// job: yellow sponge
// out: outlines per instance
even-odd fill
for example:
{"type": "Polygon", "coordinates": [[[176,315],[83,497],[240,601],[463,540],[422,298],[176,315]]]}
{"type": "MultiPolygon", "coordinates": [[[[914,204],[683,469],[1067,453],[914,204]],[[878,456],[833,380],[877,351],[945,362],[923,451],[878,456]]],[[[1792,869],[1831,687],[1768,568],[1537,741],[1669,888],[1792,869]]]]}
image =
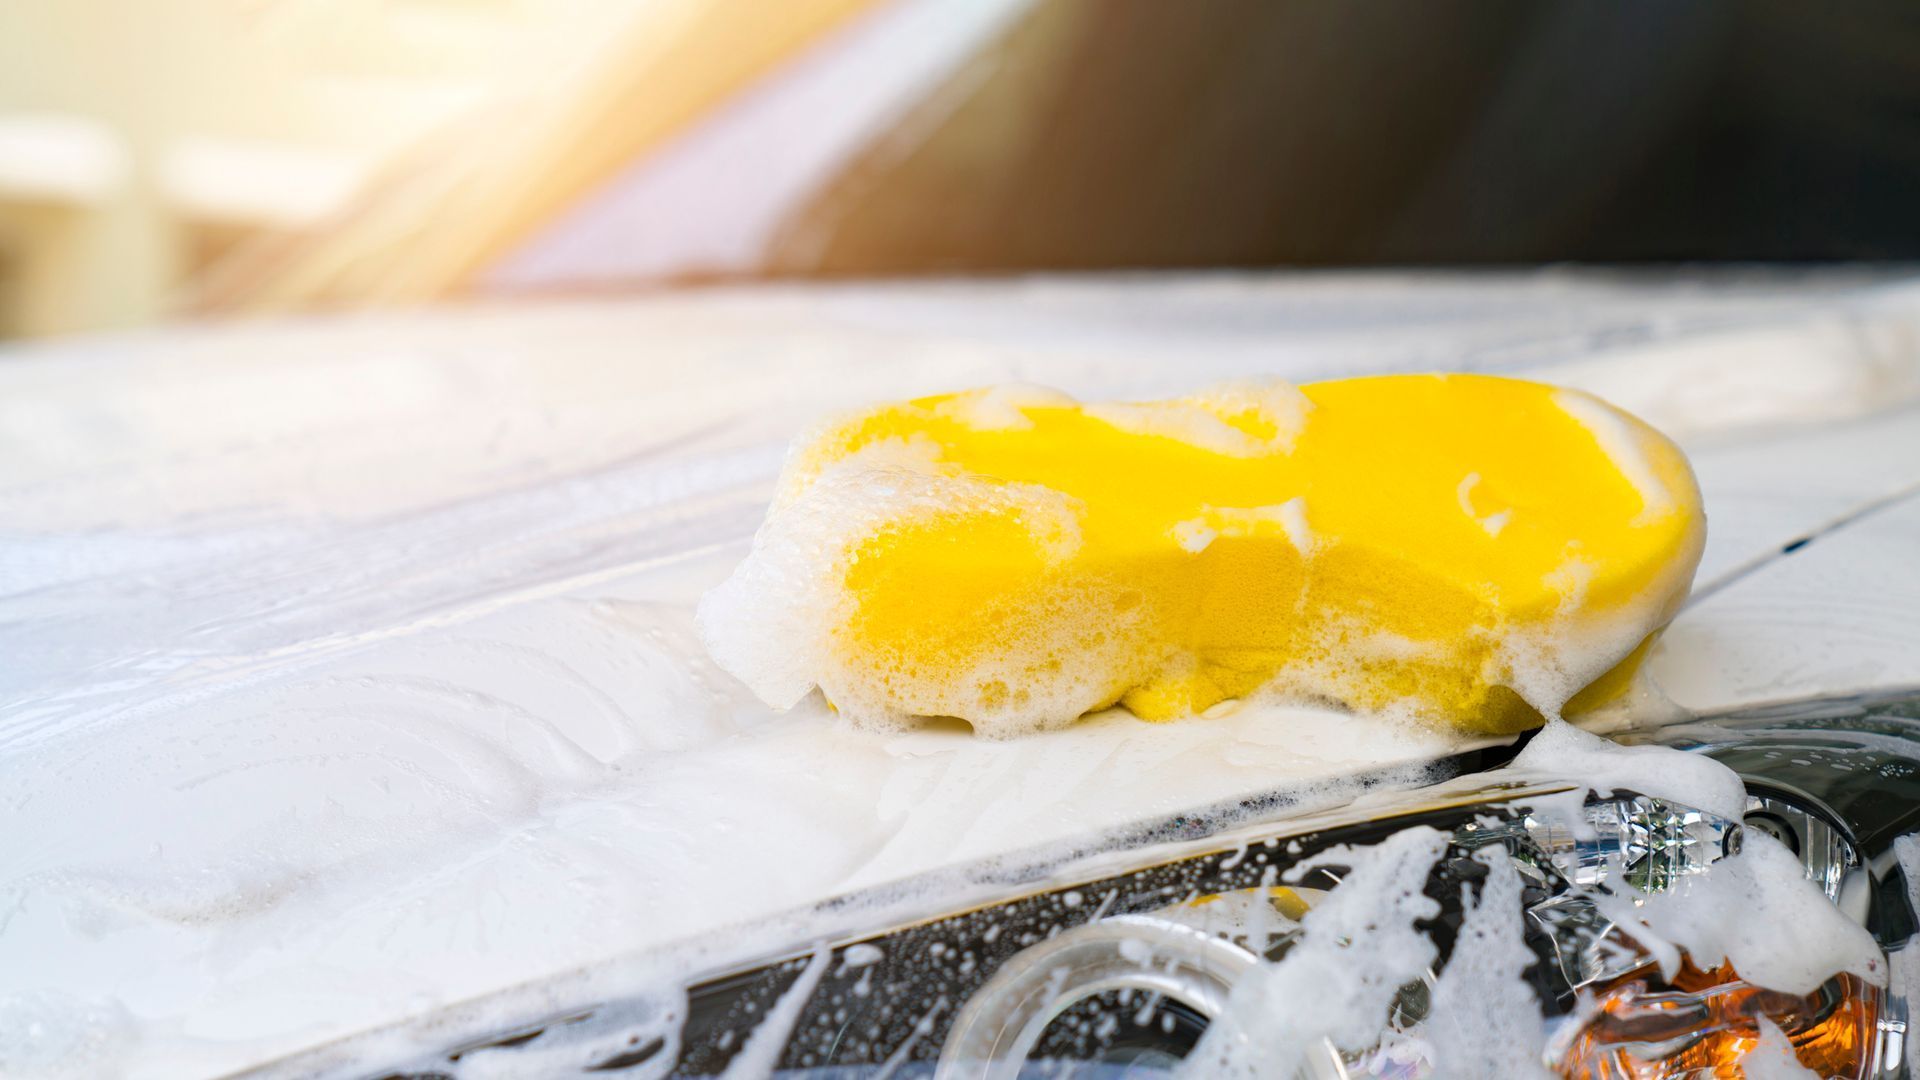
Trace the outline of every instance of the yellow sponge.
{"type": "Polygon", "coordinates": [[[1683,454],[1658,432],[1587,394],[1487,375],[1418,375],[1335,380],[1298,387],[1277,382],[1227,384],[1180,400],[1088,405],[1037,387],[1002,387],[887,405],[834,424],[794,447],[777,501],[746,563],[702,604],[701,627],[716,658],[775,706],[788,707],[817,685],[843,713],[870,724],[944,715],[997,735],[1051,727],[1117,702],[1145,719],[1172,719],[1257,693],[1400,712],[1479,731],[1517,731],[1564,707],[1590,708],[1625,690],[1646,643],[1683,602],[1705,537],[1698,490],[1683,454]]]}

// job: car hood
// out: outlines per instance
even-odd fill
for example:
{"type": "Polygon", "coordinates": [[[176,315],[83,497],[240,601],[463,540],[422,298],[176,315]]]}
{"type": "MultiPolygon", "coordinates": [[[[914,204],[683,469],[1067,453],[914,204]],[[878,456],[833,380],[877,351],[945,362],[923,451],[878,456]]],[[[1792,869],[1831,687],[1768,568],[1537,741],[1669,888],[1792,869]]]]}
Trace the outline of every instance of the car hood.
{"type": "Polygon", "coordinates": [[[1586,387],[1666,429],[1689,451],[1704,490],[1711,532],[1694,595],[1649,665],[1659,692],[1633,714],[1641,719],[1920,683],[1920,287],[1863,273],[1635,278],[1548,275],[1213,275],[761,288],[173,329],[15,350],[0,366],[0,779],[14,822],[0,842],[0,1014],[39,1020],[87,1074],[196,1075],[228,1070],[488,991],[945,866],[1265,791],[1338,802],[1360,774],[1414,785],[1460,738],[1308,709],[1248,708],[1214,721],[1152,726],[1115,712],[1020,743],[988,743],[945,728],[888,735],[849,731],[816,703],[774,716],[708,661],[692,627],[692,605],[739,560],[766,506],[788,439],[824,414],[878,400],[1011,380],[1049,384],[1084,397],[1154,397],[1242,374],[1307,379],[1389,371],[1474,369],[1586,387]]]}

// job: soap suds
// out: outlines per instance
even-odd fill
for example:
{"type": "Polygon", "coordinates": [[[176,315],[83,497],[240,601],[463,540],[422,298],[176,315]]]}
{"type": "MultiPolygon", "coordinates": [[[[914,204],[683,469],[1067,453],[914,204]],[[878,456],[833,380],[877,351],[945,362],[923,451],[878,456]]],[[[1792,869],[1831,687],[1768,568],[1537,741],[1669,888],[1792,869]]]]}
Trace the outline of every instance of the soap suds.
{"type": "Polygon", "coordinates": [[[1288,452],[1304,426],[1312,404],[1293,383],[1276,380],[1244,380],[1222,383],[1179,399],[1145,403],[1095,403],[1084,406],[1086,414],[1130,433],[1170,438],[1207,451],[1234,457],[1254,457],[1288,452]]]}
{"type": "Polygon", "coordinates": [[[1489,536],[1498,537],[1512,517],[1511,507],[1483,514],[1477,509],[1472,498],[1472,493],[1482,480],[1479,472],[1469,472],[1462,480],[1456,490],[1456,497],[1463,513],[1482,527],[1489,536]]]}
{"type": "MultiPolygon", "coordinates": [[[[741,677],[761,699],[781,710],[793,707],[817,685],[853,718],[872,723],[898,722],[886,685],[866,671],[846,666],[873,659],[835,648],[820,629],[845,624],[848,600],[838,581],[861,541],[911,523],[961,515],[1007,520],[1023,528],[1044,560],[1069,558],[1080,543],[1080,510],[1070,496],[1036,485],[994,483],[936,470],[926,455],[904,445],[885,452],[879,465],[866,450],[825,470],[791,505],[770,516],[755,537],[752,554],[732,576],[702,599],[696,619],[717,663],[741,677]]],[[[1068,681],[1069,701],[987,704],[985,714],[1021,718],[1036,713],[1051,716],[1073,708],[1075,717],[1100,702],[1106,687],[1089,679],[1068,681]]],[[[997,681],[1003,688],[1024,686],[1029,674],[1001,654],[946,680],[945,690],[968,700],[997,681]]],[[[1065,593],[1052,599],[1060,610],[1038,609],[1027,617],[1045,623],[1049,615],[1071,625],[1081,598],[1065,593]]],[[[1103,656],[1096,644],[1090,651],[1055,653],[1063,661],[1088,666],[1103,656]]]]}
{"type": "Polygon", "coordinates": [[[1549,1076],[1542,1063],[1545,1041],[1538,997],[1521,975],[1537,958],[1524,942],[1522,881],[1505,849],[1492,846],[1472,856],[1489,870],[1476,903],[1463,895],[1464,916],[1453,951],[1432,992],[1432,1009],[1420,1031],[1433,1047],[1434,1080],[1530,1080],[1549,1076]]]}
{"type": "Polygon", "coordinates": [[[934,406],[934,413],[981,431],[1023,430],[1032,429],[1032,421],[1023,411],[1028,408],[1069,407],[1077,404],[1073,398],[1057,390],[1025,383],[1004,383],[981,389],[957,394],[934,406]]]}
{"type": "Polygon", "coordinates": [[[1737,822],[1745,815],[1747,793],[1738,775],[1724,765],[1704,755],[1680,752],[1657,745],[1624,745],[1583,730],[1563,720],[1554,719],[1538,730],[1506,770],[1523,777],[1552,780],[1574,779],[1601,795],[1624,789],[1694,807],[1737,822]]]}
{"type": "MultiPolygon", "coordinates": [[[[1180,1076],[1288,1076],[1332,1046],[1381,1061],[1428,1062],[1438,1080],[1551,1077],[1548,1035],[1539,1000],[1524,974],[1538,959],[1524,941],[1523,879],[1504,846],[1483,846],[1471,856],[1487,870],[1478,892],[1462,884],[1459,928],[1451,953],[1432,982],[1427,1013],[1404,1030],[1388,1024],[1388,1006],[1398,988],[1428,977],[1438,954],[1418,924],[1438,914],[1438,905],[1422,891],[1449,838],[1423,825],[1393,834],[1373,848],[1335,848],[1288,871],[1282,878],[1293,882],[1312,866],[1351,866],[1351,871],[1302,919],[1303,933],[1284,954],[1241,979],[1225,1010],[1182,1065],[1180,1076]]],[[[1887,963],[1872,936],[1825,897],[1793,853],[1765,834],[1749,831],[1739,852],[1720,856],[1661,891],[1643,892],[1614,871],[1587,894],[1620,933],[1646,950],[1667,979],[1676,975],[1682,955],[1704,970],[1728,965],[1750,984],[1786,994],[1807,995],[1841,973],[1885,986],[1887,963]]],[[[1706,756],[1663,746],[1616,747],[1556,719],[1512,765],[1459,783],[1529,778],[1625,789],[1740,818],[1746,791],[1732,770],[1706,756]]],[[[1785,1036],[1762,1014],[1759,1043],[1745,1059],[1752,1076],[1804,1077],[1785,1036]]],[[[1522,802],[1535,813],[1579,805],[1585,789],[1522,802]]]]}
{"type": "Polygon", "coordinates": [[[1245,508],[1204,506],[1198,517],[1177,523],[1169,532],[1184,551],[1197,554],[1205,550],[1219,537],[1257,537],[1276,527],[1303,556],[1311,556],[1317,542],[1307,521],[1304,497],[1296,497],[1281,504],[1245,508]]]}
{"type": "Polygon", "coordinates": [[[753,1030],[746,1043],[727,1065],[720,1080],[761,1080],[772,1077],[794,1026],[828,968],[833,951],[824,943],[817,947],[796,981],[785,990],[753,1030]]]}
{"type": "Polygon", "coordinates": [[[1435,946],[1414,924],[1439,913],[1439,904],[1422,893],[1428,874],[1447,845],[1447,835],[1423,826],[1400,831],[1372,848],[1335,848],[1299,866],[1286,877],[1294,881],[1312,866],[1334,864],[1350,868],[1331,896],[1305,913],[1302,936],[1279,962],[1251,970],[1233,987],[1226,1011],[1212,1023],[1178,1071],[1183,1078],[1257,1078],[1292,1076],[1327,1041],[1344,1049],[1361,1050],[1377,1042],[1391,1004],[1402,986],[1424,974],[1436,958],[1435,946]]]}
{"type": "Polygon", "coordinates": [[[1768,1016],[1760,1015],[1755,1018],[1759,1036],[1755,1045],[1746,1051],[1739,1062],[1747,1080],[1823,1080],[1819,1074],[1801,1064],[1788,1037],[1768,1016]]]}
{"type": "Polygon", "coordinates": [[[1670,945],[1683,948],[1697,964],[1708,969],[1728,962],[1744,979],[1771,990],[1805,996],[1837,973],[1851,973],[1876,986],[1887,985],[1887,962],[1869,932],[1851,920],[1805,877],[1801,861],[1777,840],[1756,830],[1748,832],[1741,852],[1716,862],[1708,873],[1687,877],[1672,891],[1634,898],[1633,910],[1617,906],[1609,912],[1621,918],[1623,930],[1663,957],[1663,974],[1671,978],[1677,967],[1670,945]]]}
{"type": "Polygon", "coordinates": [[[1581,391],[1563,390],[1554,396],[1556,403],[1591,432],[1602,448],[1624,473],[1642,498],[1643,506],[1635,520],[1635,524],[1648,524],[1674,511],[1676,501],[1674,494],[1660,478],[1642,446],[1641,438],[1613,407],[1581,391]]]}
{"type": "Polygon", "coordinates": [[[38,1077],[44,1080],[84,1080],[117,1074],[125,1068],[137,1048],[135,1021],[117,999],[83,999],[58,991],[46,990],[0,996],[0,1077],[38,1077]]]}

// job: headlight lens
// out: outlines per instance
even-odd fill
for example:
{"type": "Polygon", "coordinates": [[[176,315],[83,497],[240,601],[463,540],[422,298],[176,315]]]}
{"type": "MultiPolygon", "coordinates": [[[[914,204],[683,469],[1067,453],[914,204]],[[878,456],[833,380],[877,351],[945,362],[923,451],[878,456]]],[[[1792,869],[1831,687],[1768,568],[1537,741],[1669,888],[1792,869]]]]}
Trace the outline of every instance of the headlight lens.
{"type": "Polygon", "coordinates": [[[1861,1077],[1869,1065],[1881,1002],[1881,991],[1854,976],[1839,975],[1805,997],[1764,990],[1745,982],[1728,966],[1704,971],[1687,962],[1669,984],[1644,975],[1625,976],[1599,989],[1591,1017],[1577,1024],[1554,1064],[1571,1080],[1669,1080],[1740,1075],[1737,1064],[1762,1040],[1761,1017],[1785,1037],[1802,1066],[1822,1077],[1861,1077]]]}

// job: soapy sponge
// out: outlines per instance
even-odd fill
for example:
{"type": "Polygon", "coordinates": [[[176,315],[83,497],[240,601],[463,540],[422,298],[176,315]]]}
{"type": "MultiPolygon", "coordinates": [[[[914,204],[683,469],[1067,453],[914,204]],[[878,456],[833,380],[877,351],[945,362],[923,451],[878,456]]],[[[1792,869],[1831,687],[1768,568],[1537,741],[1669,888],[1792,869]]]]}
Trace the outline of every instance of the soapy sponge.
{"type": "Polygon", "coordinates": [[[775,503],[744,564],[701,603],[700,625],[714,658],[774,707],[789,708],[817,686],[842,714],[862,724],[894,725],[920,717],[957,717],[994,736],[1054,727],[1116,703],[1151,721],[1186,716],[1253,695],[1320,701],[1483,731],[1517,731],[1565,708],[1592,708],[1624,692],[1647,644],[1684,601],[1705,535],[1699,492],[1683,454],[1658,432],[1589,395],[1541,384],[1487,376],[1422,374],[1309,383],[1237,382],[1165,402],[1083,405],[1055,391],[1006,386],[885,405],[830,424],[793,447],[775,503]]]}

